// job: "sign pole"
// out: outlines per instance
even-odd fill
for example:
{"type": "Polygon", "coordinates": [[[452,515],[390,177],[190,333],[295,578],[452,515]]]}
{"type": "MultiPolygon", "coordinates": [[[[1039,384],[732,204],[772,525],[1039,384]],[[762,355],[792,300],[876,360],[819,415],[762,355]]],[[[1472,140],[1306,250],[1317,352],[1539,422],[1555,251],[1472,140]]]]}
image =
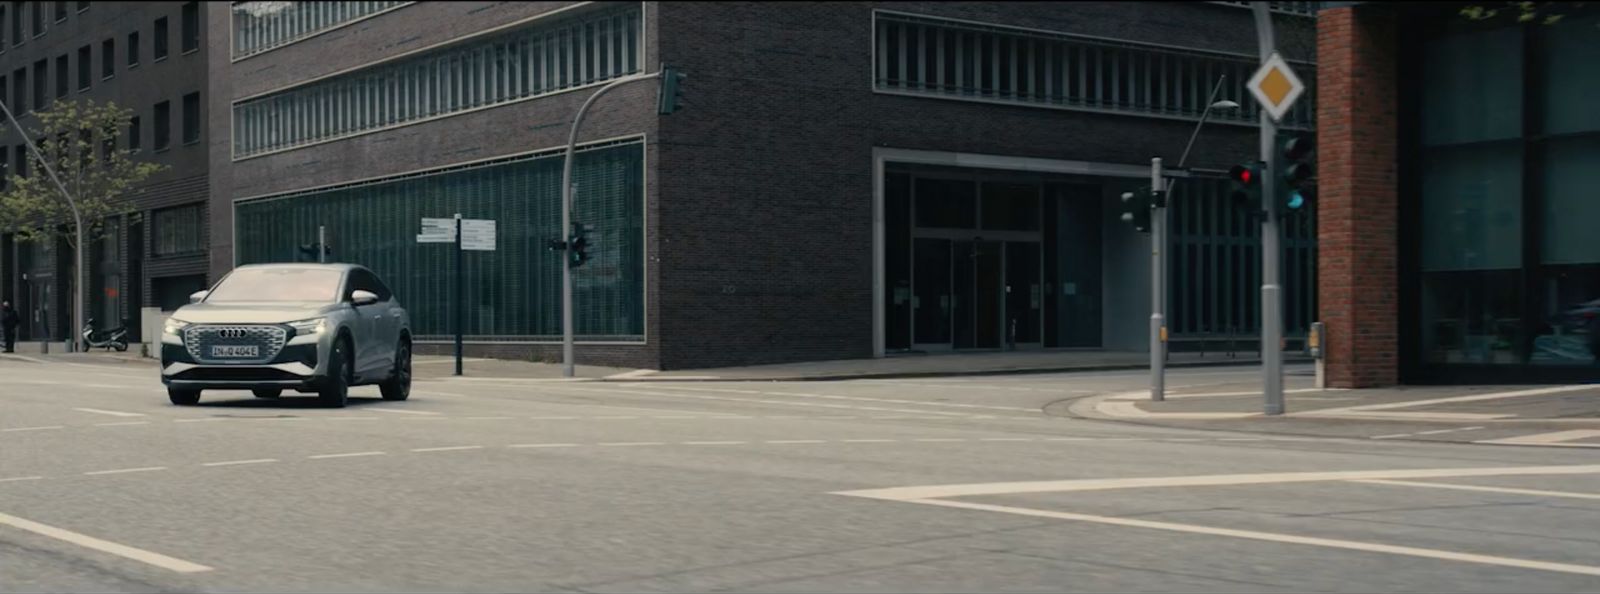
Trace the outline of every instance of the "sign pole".
{"type": "MultiPolygon", "coordinates": [[[[1265,171],[1260,187],[1265,214],[1261,229],[1262,236],[1261,337],[1261,350],[1263,369],[1264,415],[1282,415],[1285,410],[1282,382],[1282,320],[1281,313],[1278,208],[1275,183],[1278,173],[1276,144],[1277,126],[1268,109],[1264,106],[1260,111],[1260,150],[1265,171]]],[[[1258,45],[1261,63],[1265,64],[1276,54],[1275,37],[1268,2],[1258,1],[1252,3],[1258,38],[1258,45]]]]}
{"type": "Polygon", "coordinates": [[[455,343],[454,347],[455,361],[454,376],[463,376],[463,340],[465,307],[463,293],[464,262],[462,244],[462,217],[458,212],[454,216],[455,231],[454,252],[455,265],[454,286],[454,309],[455,343]]]}
{"type": "Polygon", "coordinates": [[[319,263],[326,263],[327,246],[326,239],[326,227],[322,225],[319,225],[318,234],[318,241],[317,246],[319,263]]]}
{"type": "MultiPolygon", "coordinates": [[[[1150,319],[1150,343],[1151,401],[1164,401],[1165,333],[1164,302],[1165,293],[1166,225],[1165,217],[1166,209],[1159,203],[1155,203],[1151,218],[1151,261],[1152,313],[1150,319]]],[[[1156,157],[1151,159],[1151,196],[1157,196],[1163,189],[1162,158],[1156,157]]]]}

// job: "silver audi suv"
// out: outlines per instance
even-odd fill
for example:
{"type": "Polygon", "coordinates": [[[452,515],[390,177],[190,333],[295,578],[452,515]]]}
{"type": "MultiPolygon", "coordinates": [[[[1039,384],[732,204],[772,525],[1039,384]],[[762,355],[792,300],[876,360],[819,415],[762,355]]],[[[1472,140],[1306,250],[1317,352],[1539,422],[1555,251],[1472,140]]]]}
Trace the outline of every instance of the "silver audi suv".
{"type": "Polygon", "coordinates": [[[161,375],[173,405],[194,405],[206,389],[252,390],[256,397],[277,398],[286,389],[317,394],[325,406],[344,407],[351,386],[378,384],[385,400],[404,400],[409,396],[411,377],[411,336],[409,315],[381,280],[367,268],[346,264],[266,264],[237,267],[210,290],[192,294],[191,303],[177,310],[164,325],[161,350],[161,375]]]}

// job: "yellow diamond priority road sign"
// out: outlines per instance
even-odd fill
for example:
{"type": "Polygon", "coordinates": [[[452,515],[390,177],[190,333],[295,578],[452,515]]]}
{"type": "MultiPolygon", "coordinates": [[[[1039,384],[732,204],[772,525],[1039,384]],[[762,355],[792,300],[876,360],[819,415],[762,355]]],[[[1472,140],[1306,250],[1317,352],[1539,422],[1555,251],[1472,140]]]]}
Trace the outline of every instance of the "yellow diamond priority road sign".
{"type": "Polygon", "coordinates": [[[1247,88],[1275,122],[1281,121],[1283,117],[1305,90],[1305,86],[1278,53],[1274,52],[1247,83],[1247,88]]]}

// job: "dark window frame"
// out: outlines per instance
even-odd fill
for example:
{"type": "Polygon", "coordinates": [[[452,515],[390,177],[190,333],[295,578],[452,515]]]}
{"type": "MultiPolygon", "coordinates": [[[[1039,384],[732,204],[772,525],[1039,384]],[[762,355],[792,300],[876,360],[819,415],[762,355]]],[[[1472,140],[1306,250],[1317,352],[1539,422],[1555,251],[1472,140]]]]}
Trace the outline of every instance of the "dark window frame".
{"type": "Polygon", "coordinates": [[[56,23],[64,22],[68,17],[69,13],[65,2],[61,1],[56,1],[54,4],[54,17],[53,21],[56,23]]]}
{"type": "Polygon", "coordinates": [[[153,257],[181,257],[204,253],[206,249],[204,205],[199,203],[157,209],[151,212],[150,223],[151,253],[153,257]]]}
{"type": "Polygon", "coordinates": [[[116,73],[116,64],[115,37],[103,39],[101,45],[101,59],[102,63],[101,74],[102,80],[108,80],[114,77],[116,73]]]}
{"type": "Polygon", "coordinates": [[[87,92],[92,86],[92,64],[93,44],[86,44],[78,49],[78,92],[87,92]]]}
{"type": "Polygon", "coordinates": [[[33,77],[34,81],[32,93],[32,98],[35,104],[34,108],[37,110],[42,110],[49,104],[46,100],[49,96],[48,92],[49,68],[49,57],[33,62],[33,77]]]}
{"type": "Polygon", "coordinates": [[[201,139],[202,117],[202,106],[200,93],[196,91],[183,95],[181,104],[182,114],[180,140],[184,146],[198,143],[201,139]],[[193,106],[189,105],[192,98],[193,106]]]}
{"type": "Polygon", "coordinates": [[[129,152],[139,152],[142,148],[142,129],[140,116],[135,115],[130,118],[128,125],[128,137],[127,144],[129,152]]]}
{"type": "Polygon", "coordinates": [[[128,33],[126,49],[127,55],[127,60],[126,64],[128,69],[136,68],[140,64],[139,47],[139,31],[136,30],[128,33]]]}
{"type": "Polygon", "coordinates": [[[68,54],[62,54],[56,58],[55,96],[58,100],[66,97],[70,89],[70,72],[68,62],[68,54]]]}
{"type": "Polygon", "coordinates": [[[180,54],[188,54],[199,51],[200,44],[199,2],[191,1],[184,4],[180,10],[180,54]]]}
{"type": "Polygon", "coordinates": [[[170,34],[168,17],[161,17],[154,20],[152,37],[153,39],[153,62],[160,62],[168,58],[169,50],[169,42],[170,34]]]}
{"type": "Polygon", "coordinates": [[[171,149],[171,103],[169,99],[155,104],[153,120],[154,129],[153,134],[153,147],[155,152],[160,153],[171,149]]]}

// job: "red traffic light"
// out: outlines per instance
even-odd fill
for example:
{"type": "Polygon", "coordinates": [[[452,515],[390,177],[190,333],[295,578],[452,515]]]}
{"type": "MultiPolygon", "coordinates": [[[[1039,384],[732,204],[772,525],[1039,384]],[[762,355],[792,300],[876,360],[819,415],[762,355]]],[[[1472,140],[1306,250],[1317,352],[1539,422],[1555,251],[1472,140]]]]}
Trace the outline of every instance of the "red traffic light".
{"type": "Polygon", "coordinates": [[[1256,172],[1254,168],[1241,165],[1235,165],[1230,169],[1229,174],[1230,179],[1243,185],[1252,185],[1256,180],[1256,172]]]}

